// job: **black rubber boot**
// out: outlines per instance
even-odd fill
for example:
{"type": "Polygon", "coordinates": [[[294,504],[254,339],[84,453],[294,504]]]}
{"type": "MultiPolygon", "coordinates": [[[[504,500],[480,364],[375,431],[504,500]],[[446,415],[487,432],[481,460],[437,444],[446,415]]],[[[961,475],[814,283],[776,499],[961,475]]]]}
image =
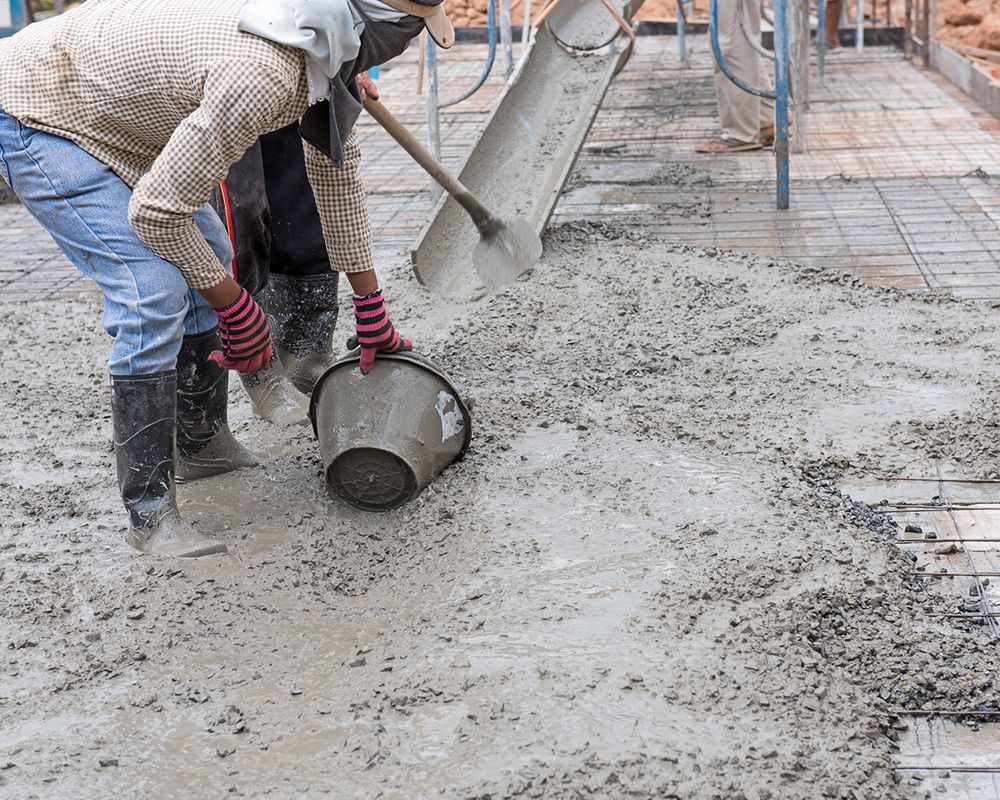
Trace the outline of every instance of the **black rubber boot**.
{"type": "Polygon", "coordinates": [[[297,276],[271,274],[268,285],[268,309],[278,356],[296,388],[310,396],[316,382],[335,360],[333,353],[333,335],[338,312],[337,293],[339,273],[331,271],[327,273],[297,276]]]}
{"type": "Polygon", "coordinates": [[[174,479],[174,459],[176,416],[177,374],[172,371],[148,376],[112,376],[112,410],[117,471],[122,498],[130,518],[128,543],[145,554],[179,557],[195,557],[224,553],[228,550],[225,544],[211,537],[198,534],[182,520],[177,509],[174,479]]]}
{"type": "MultiPolygon", "coordinates": [[[[250,399],[255,416],[280,425],[308,424],[308,408],[306,402],[293,385],[290,377],[281,364],[280,359],[275,356],[268,367],[251,373],[238,373],[243,386],[250,399]]],[[[265,289],[254,298],[261,308],[268,314],[268,293],[265,289]]],[[[269,324],[274,328],[269,316],[269,324]]]]}
{"type": "Polygon", "coordinates": [[[214,350],[221,350],[221,343],[217,328],[208,332],[184,337],[177,361],[177,481],[184,482],[225,473],[239,468],[259,464],[258,459],[235,440],[227,421],[228,391],[228,371],[209,360],[208,355],[214,350]]]}

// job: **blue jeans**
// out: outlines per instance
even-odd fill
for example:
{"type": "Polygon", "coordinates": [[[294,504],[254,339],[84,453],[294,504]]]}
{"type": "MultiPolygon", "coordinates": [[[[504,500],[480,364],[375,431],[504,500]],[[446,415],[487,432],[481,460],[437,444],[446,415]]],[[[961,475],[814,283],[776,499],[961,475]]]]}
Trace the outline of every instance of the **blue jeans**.
{"type": "MultiPolygon", "coordinates": [[[[146,375],[175,369],[182,336],[210,331],[217,323],[217,316],[199,293],[190,289],[176,266],[156,256],[140,240],[126,217],[132,190],[106,165],[69,140],[23,125],[0,108],[0,176],[76,267],[100,286],[104,300],[104,328],[114,341],[108,367],[112,376],[146,375]]],[[[199,229],[228,271],[234,256],[229,237],[217,214],[207,205],[193,214],[199,229]]]]}

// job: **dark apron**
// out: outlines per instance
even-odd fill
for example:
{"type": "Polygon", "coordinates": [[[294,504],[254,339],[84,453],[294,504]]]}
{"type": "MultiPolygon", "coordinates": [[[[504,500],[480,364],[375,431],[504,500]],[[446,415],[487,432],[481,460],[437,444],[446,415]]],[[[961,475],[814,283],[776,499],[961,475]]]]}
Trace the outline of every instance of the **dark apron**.
{"type": "Polygon", "coordinates": [[[331,268],[313,193],[309,187],[298,124],[295,123],[261,137],[231,169],[224,183],[213,193],[212,202],[230,234],[234,250],[234,277],[240,285],[256,296],[265,286],[271,273],[293,277],[329,273],[331,268]]]}
{"type": "Polygon", "coordinates": [[[358,56],[351,64],[345,65],[331,84],[332,105],[329,101],[318,102],[308,110],[302,121],[261,137],[231,169],[223,187],[213,193],[212,201],[229,231],[235,251],[234,278],[253,295],[265,287],[270,272],[292,276],[328,273],[331,269],[313,193],[304,189],[309,187],[301,141],[308,141],[330,157],[339,167],[343,165],[343,144],[362,110],[355,76],[400,54],[423,27],[423,21],[416,17],[406,17],[396,22],[375,22],[358,9],[366,23],[358,56]]]}

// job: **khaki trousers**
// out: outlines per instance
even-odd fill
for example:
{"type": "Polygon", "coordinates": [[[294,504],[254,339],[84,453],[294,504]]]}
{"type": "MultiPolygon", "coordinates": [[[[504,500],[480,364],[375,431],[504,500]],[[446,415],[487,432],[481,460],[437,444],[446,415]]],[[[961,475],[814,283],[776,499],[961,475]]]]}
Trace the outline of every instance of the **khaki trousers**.
{"type": "MultiPolygon", "coordinates": [[[[720,48],[730,69],[745,82],[759,88],[770,87],[771,83],[764,65],[762,56],[753,49],[740,29],[738,9],[742,5],[747,30],[760,41],[760,19],[759,0],[718,0],[718,35],[720,48]]],[[[773,125],[774,106],[772,101],[744,92],[732,83],[716,65],[714,78],[723,138],[744,143],[758,141],[760,128],[773,125]]]]}

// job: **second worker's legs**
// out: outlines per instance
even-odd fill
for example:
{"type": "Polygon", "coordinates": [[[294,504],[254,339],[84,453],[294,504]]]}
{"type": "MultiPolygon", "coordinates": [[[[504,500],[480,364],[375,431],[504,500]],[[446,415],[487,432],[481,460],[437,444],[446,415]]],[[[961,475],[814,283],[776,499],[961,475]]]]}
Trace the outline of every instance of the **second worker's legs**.
{"type": "MultiPolygon", "coordinates": [[[[769,84],[760,55],[752,48],[740,28],[739,9],[742,4],[748,30],[760,38],[760,23],[759,12],[755,0],[718,0],[718,26],[720,47],[728,64],[735,74],[749,84],[765,86],[769,84]]],[[[734,142],[757,143],[763,122],[770,119],[772,106],[757,96],[743,91],[734,84],[716,66],[715,73],[715,86],[723,139],[734,142]]]]}
{"type": "MultiPolygon", "coordinates": [[[[268,288],[271,254],[271,213],[266,192],[260,144],[255,144],[231,169],[228,177],[216,194],[214,203],[235,249],[234,276],[251,294],[269,317],[268,288]]],[[[306,405],[287,377],[278,359],[272,359],[270,366],[252,373],[240,373],[241,380],[257,416],[280,425],[307,423],[306,405]]],[[[312,195],[307,183],[303,190],[312,195]]],[[[272,335],[276,329],[272,322],[272,335]]]]}
{"type": "MultiPolygon", "coordinates": [[[[307,175],[302,142],[296,124],[263,136],[260,141],[268,204],[271,210],[271,246],[270,259],[271,275],[267,296],[277,354],[296,387],[305,394],[311,394],[316,381],[333,361],[333,337],[338,311],[338,273],[332,270],[316,203],[307,175]]],[[[344,168],[357,169],[355,163],[344,168]]]]}

